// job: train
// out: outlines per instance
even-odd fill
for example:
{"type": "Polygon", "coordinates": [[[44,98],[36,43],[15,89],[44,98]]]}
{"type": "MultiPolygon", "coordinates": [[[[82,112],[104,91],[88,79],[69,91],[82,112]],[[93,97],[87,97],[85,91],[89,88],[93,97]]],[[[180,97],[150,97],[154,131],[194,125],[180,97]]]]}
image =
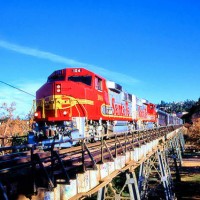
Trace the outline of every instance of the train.
{"type": "MultiPolygon", "coordinates": [[[[84,68],[64,68],[66,69],[56,70],[47,78],[47,82],[36,91],[36,111],[34,115],[34,128],[35,132],[39,132],[46,136],[46,138],[51,137],[56,134],[59,136],[58,141],[61,141],[65,137],[72,140],[79,138],[83,138],[92,137],[97,139],[103,136],[109,137],[109,135],[135,131],[136,130],[148,129],[160,126],[175,125],[182,124],[182,120],[176,116],[157,109],[155,104],[148,101],[148,100],[140,98],[133,94],[127,93],[120,84],[106,79],[91,71],[84,68]]],[[[70,145],[74,145],[72,141],[70,145]]]]}

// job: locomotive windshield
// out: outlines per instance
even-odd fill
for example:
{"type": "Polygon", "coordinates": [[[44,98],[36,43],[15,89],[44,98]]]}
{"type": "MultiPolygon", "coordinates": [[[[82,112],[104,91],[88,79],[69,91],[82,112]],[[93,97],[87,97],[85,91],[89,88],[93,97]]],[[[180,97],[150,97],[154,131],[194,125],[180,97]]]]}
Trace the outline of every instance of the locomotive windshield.
{"type": "Polygon", "coordinates": [[[65,73],[64,75],[63,70],[58,70],[56,71],[49,76],[47,80],[47,82],[49,82],[60,81],[65,80],[65,73]]]}
{"type": "Polygon", "coordinates": [[[83,83],[89,86],[91,86],[92,80],[92,76],[70,76],[69,78],[68,76],[68,81],[78,82],[83,83]]]}

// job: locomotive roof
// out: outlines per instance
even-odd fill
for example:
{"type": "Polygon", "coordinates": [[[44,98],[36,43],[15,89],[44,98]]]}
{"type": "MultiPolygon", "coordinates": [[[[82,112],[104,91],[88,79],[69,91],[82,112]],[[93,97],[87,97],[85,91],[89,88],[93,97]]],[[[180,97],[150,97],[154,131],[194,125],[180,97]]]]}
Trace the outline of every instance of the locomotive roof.
{"type": "Polygon", "coordinates": [[[65,68],[67,71],[72,70],[75,70],[73,72],[77,72],[75,71],[76,69],[78,74],[79,73],[87,73],[87,72],[91,74],[93,74],[103,79],[105,79],[105,78],[94,72],[92,72],[92,71],[85,68],[79,67],[71,67],[69,68],[65,68]]]}
{"type": "Polygon", "coordinates": [[[106,80],[106,79],[99,75],[91,71],[81,67],[67,67],[69,68],[65,68],[57,70],[56,70],[47,77],[50,78],[56,76],[65,76],[67,72],[67,74],[75,75],[73,74],[77,73],[77,75],[95,75],[102,79],[106,80]]]}

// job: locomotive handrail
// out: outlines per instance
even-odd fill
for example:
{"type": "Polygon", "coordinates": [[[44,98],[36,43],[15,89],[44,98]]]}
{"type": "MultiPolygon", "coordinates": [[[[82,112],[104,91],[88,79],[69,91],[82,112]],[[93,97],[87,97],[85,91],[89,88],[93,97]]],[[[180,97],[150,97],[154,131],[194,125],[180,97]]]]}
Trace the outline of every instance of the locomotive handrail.
{"type": "MultiPolygon", "coordinates": [[[[44,146],[49,146],[58,144],[62,144],[68,142],[78,141],[85,140],[93,139],[94,137],[97,138],[101,138],[107,136],[106,134],[102,134],[101,136],[97,136],[81,137],[74,139],[66,139],[65,141],[61,142],[62,141],[56,142],[47,142],[44,144],[42,144],[42,142],[37,143],[33,144],[27,144],[15,146],[1,147],[0,148],[0,152],[10,150],[19,150],[25,148],[29,149],[35,147],[33,148],[44,146]]],[[[127,134],[131,133],[136,134],[143,132],[145,130],[135,130],[131,132],[124,131],[126,132],[121,132],[121,134],[117,133],[110,134],[109,137],[112,137],[113,135],[113,139],[117,134],[117,137],[120,136],[125,133],[127,134]]],[[[160,130],[164,128],[166,129],[167,128],[163,126],[159,126],[161,127],[156,127],[151,129],[147,129],[149,130],[147,131],[160,130]]],[[[174,129],[175,126],[173,125],[169,125],[171,126],[166,126],[168,127],[172,127],[174,129]]],[[[19,136],[22,137],[28,137],[26,136],[19,136]]],[[[68,148],[70,148],[69,146],[68,148]]]]}
{"type": "MultiPolygon", "coordinates": [[[[73,139],[69,139],[63,142],[53,142],[45,143],[45,145],[40,142],[39,143],[31,144],[20,145],[16,146],[2,147],[0,148],[0,152],[3,151],[15,150],[19,150],[22,149],[27,148],[28,150],[35,149],[38,147],[45,146],[49,146],[53,145],[60,144],[72,141],[80,141],[90,139],[91,139],[95,136],[89,136],[91,137],[79,138],[73,139]]],[[[133,133],[139,133],[143,131],[141,130],[136,130],[138,131],[133,131],[133,133]]],[[[115,136],[120,137],[123,135],[116,135],[115,133],[111,136],[115,136]]],[[[157,129],[157,130],[161,128],[162,128],[164,127],[155,128],[157,129]]],[[[72,148],[70,147],[68,148],[66,149],[68,149],[72,148]]],[[[103,136],[98,136],[101,137],[103,136]]],[[[20,152],[15,152],[18,153],[20,152]]],[[[152,130],[154,130],[153,128],[152,130]]],[[[96,135],[95,137],[97,137],[96,135]]],[[[92,146],[92,143],[91,144],[92,146]]]]}
{"type": "MultiPolygon", "coordinates": [[[[93,136],[91,137],[81,138],[70,140],[70,139],[66,141],[60,142],[46,143],[44,146],[42,143],[30,144],[15,146],[6,147],[2,147],[0,148],[0,152],[13,151],[4,155],[13,155],[15,154],[16,156],[22,154],[22,152],[30,152],[26,154],[29,155],[30,155],[39,150],[47,151],[51,151],[55,148],[60,149],[60,150],[64,149],[65,152],[71,152],[79,150],[80,152],[81,148],[80,146],[74,147],[76,146],[66,148],[62,148],[58,146],[56,148],[55,145],[58,144],[58,145],[71,141],[79,141],[79,143],[81,143],[88,140],[88,138],[93,138],[93,136]]],[[[140,129],[139,131],[135,131],[132,133],[130,134],[124,134],[127,135],[127,141],[126,140],[125,146],[125,150],[126,148],[127,143],[131,144],[130,141],[131,140],[136,146],[140,146],[142,141],[141,139],[137,138],[134,139],[133,136],[142,133],[142,132],[140,129]],[[135,143],[136,141],[137,139],[137,143],[135,143]],[[128,141],[129,139],[129,142],[127,142],[128,141]]],[[[97,142],[88,144],[88,147],[94,147],[98,145],[102,145],[101,144],[100,140],[99,142],[97,141],[97,142]]],[[[153,129],[150,130],[159,132],[163,129],[167,130],[166,129],[166,127],[157,127],[153,129]]],[[[114,136],[112,139],[112,137],[108,140],[108,144],[115,141],[115,140],[114,136]]],[[[124,137],[122,134],[121,135],[117,135],[118,138],[123,137],[124,137]]],[[[175,127],[173,126],[170,127],[174,129],[175,127]]],[[[145,142],[146,140],[147,139],[143,140],[145,142]]],[[[132,149],[134,146],[133,144],[132,149]]],[[[0,158],[3,157],[2,155],[0,158]]]]}

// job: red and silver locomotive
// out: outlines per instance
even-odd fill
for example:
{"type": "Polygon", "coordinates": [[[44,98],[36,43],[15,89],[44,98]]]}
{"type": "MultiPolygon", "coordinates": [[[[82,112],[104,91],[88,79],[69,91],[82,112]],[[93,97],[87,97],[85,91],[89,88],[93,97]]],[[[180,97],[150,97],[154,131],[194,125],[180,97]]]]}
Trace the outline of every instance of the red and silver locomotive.
{"type": "Polygon", "coordinates": [[[122,86],[114,82],[109,81],[98,75],[90,71],[83,68],[65,68],[67,69],[58,70],[54,72],[48,77],[47,81],[36,93],[36,106],[35,121],[39,124],[39,129],[43,129],[46,127],[47,131],[55,130],[58,132],[64,130],[68,132],[71,138],[93,136],[100,137],[103,135],[108,135],[114,133],[118,133],[132,131],[136,129],[151,128],[158,123],[158,119],[155,104],[153,104],[144,99],[140,99],[134,95],[128,93],[123,90],[122,86]]]}

